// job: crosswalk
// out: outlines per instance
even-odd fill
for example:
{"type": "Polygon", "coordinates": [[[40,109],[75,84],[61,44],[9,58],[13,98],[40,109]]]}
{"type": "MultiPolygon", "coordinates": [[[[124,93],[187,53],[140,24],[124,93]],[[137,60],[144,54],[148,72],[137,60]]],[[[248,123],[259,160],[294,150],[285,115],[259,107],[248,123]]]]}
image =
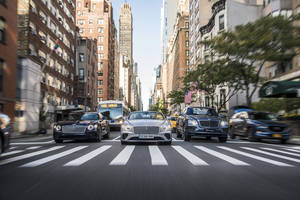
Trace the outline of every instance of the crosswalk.
{"type": "Polygon", "coordinates": [[[170,146],[161,146],[151,145],[143,147],[132,145],[124,146],[117,146],[107,144],[90,149],[88,145],[70,146],[64,145],[51,147],[33,146],[22,149],[14,148],[0,156],[0,167],[16,163],[16,166],[22,168],[33,168],[46,165],[61,159],[65,162],[61,167],[79,167],[92,161],[97,159],[97,162],[107,162],[107,166],[124,166],[128,165],[137,159],[135,154],[142,153],[145,159],[139,162],[149,163],[152,166],[170,167],[173,162],[174,157],[180,160],[178,165],[182,164],[189,165],[196,167],[210,166],[224,164],[241,167],[249,167],[259,165],[264,165],[282,167],[300,167],[300,152],[292,148],[282,147],[278,148],[262,147],[256,147],[238,146],[224,146],[226,145],[206,146],[202,145],[186,146],[177,144],[170,146]],[[101,160],[105,152],[106,157],[110,157],[109,161],[106,159],[101,160]]]}

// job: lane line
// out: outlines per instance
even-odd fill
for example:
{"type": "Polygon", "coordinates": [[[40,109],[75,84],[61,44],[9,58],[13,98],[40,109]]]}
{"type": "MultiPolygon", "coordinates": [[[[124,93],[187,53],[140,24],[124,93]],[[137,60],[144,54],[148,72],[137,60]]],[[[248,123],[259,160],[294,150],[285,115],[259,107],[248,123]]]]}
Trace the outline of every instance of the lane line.
{"type": "Polygon", "coordinates": [[[83,149],[87,147],[88,146],[79,146],[63,152],[50,156],[34,161],[28,163],[21,166],[19,167],[34,167],[39,166],[54,160],[65,156],[78,151],[83,149]]]}
{"type": "Polygon", "coordinates": [[[115,138],[114,137],[113,141],[119,140],[118,139],[122,136],[119,136],[115,138]]]}
{"type": "Polygon", "coordinates": [[[25,149],[27,150],[33,150],[43,147],[41,146],[32,146],[34,147],[29,147],[25,149]]]}
{"type": "Polygon", "coordinates": [[[260,148],[262,149],[276,152],[285,154],[294,156],[299,157],[300,157],[300,154],[288,152],[289,151],[285,151],[269,148],[260,148]]]}
{"type": "Polygon", "coordinates": [[[1,154],[0,157],[2,157],[12,155],[19,153],[24,152],[24,150],[16,150],[14,151],[13,151],[1,154]]]}
{"type": "Polygon", "coordinates": [[[240,144],[248,144],[251,142],[241,141],[227,141],[226,143],[240,144]]]}
{"type": "Polygon", "coordinates": [[[127,146],[111,161],[110,165],[126,165],[129,159],[135,148],[135,146],[134,145],[130,146],[132,145],[128,146],[127,146]]]}
{"type": "Polygon", "coordinates": [[[12,150],[18,148],[16,147],[10,147],[9,150],[12,150]]]}
{"type": "Polygon", "coordinates": [[[248,157],[261,161],[271,164],[278,166],[289,167],[293,167],[293,165],[288,164],[281,162],[266,158],[259,156],[254,155],[252,154],[237,150],[223,146],[218,146],[218,148],[220,148],[224,150],[225,150],[238,154],[248,157]]]}
{"type": "Polygon", "coordinates": [[[265,151],[260,150],[248,147],[241,147],[241,148],[252,151],[263,154],[279,158],[295,162],[300,163],[300,160],[298,159],[293,158],[289,157],[276,154],[267,152],[265,151]]]}
{"type": "Polygon", "coordinates": [[[247,163],[234,158],[218,152],[207,148],[203,146],[195,146],[196,148],[205,152],[212,155],[225,161],[237,166],[249,166],[251,165],[247,163]]]}
{"type": "Polygon", "coordinates": [[[15,157],[0,161],[0,165],[2,165],[17,161],[29,158],[35,156],[49,152],[56,150],[57,150],[64,147],[65,146],[55,146],[57,147],[53,147],[48,149],[35,152],[22,155],[15,157]]]}
{"type": "Polygon", "coordinates": [[[168,165],[168,164],[165,158],[162,153],[159,149],[158,146],[150,146],[148,147],[149,149],[150,154],[151,158],[151,161],[152,165],[157,165],[155,166],[161,165],[166,166],[164,165],[168,165]]]}
{"type": "Polygon", "coordinates": [[[85,163],[95,157],[104,152],[110,148],[111,148],[111,145],[105,145],[85,155],[80,157],[65,164],[64,166],[79,166],[85,163]]]}
{"type": "Polygon", "coordinates": [[[50,144],[54,143],[54,140],[50,140],[52,141],[42,142],[23,142],[15,143],[11,143],[11,145],[37,145],[46,144],[50,144]]]}
{"type": "Polygon", "coordinates": [[[284,149],[286,150],[298,153],[300,153],[300,150],[293,149],[287,148],[284,149]]]}
{"type": "Polygon", "coordinates": [[[207,166],[210,165],[195,155],[184,149],[183,147],[179,146],[172,146],[175,150],[191,163],[196,166],[207,166]]]}

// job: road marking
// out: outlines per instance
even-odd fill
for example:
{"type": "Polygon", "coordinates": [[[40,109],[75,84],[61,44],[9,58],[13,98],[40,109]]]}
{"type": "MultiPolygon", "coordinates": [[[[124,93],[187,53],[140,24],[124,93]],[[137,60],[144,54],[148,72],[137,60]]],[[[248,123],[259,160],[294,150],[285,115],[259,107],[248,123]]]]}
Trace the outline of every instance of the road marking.
{"type": "Polygon", "coordinates": [[[185,140],[181,140],[175,139],[173,136],[172,139],[174,142],[183,142],[185,140]]]}
{"type": "Polygon", "coordinates": [[[2,165],[17,161],[32,157],[38,155],[46,153],[52,151],[65,147],[63,146],[55,146],[57,147],[53,147],[48,149],[35,152],[15,157],[0,161],[0,165],[2,165]]]}
{"type": "Polygon", "coordinates": [[[234,158],[218,152],[207,148],[202,146],[194,146],[197,148],[200,150],[201,150],[216,157],[228,162],[234,165],[241,166],[249,166],[249,164],[247,163],[234,158]]]}
{"type": "Polygon", "coordinates": [[[234,153],[235,153],[248,157],[258,160],[272,164],[277,166],[292,167],[294,166],[292,165],[291,165],[281,162],[273,160],[259,156],[254,155],[252,154],[237,150],[223,146],[219,146],[217,147],[234,153]]]}
{"type": "Polygon", "coordinates": [[[54,160],[65,156],[78,151],[83,149],[87,147],[88,146],[78,146],[80,147],[76,147],[71,149],[54,155],[43,158],[32,162],[30,162],[21,166],[22,167],[34,167],[39,166],[46,163],[54,160]]]}
{"type": "Polygon", "coordinates": [[[40,146],[35,146],[26,148],[28,150],[34,150],[42,147],[40,146]]]}
{"type": "Polygon", "coordinates": [[[119,136],[115,138],[114,137],[113,141],[119,140],[118,139],[122,136],[119,136]]]}
{"type": "Polygon", "coordinates": [[[17,150],[13,151],[1,154],[0,157],[2,157],[12,155],[23,152],[25,150],[17,150]]]}
{"type": "Polygon", "coordinates": [[[240,144],[247,144],[251,142],[243,141],[227,141],[226,143],[240,144]]]}
{"type": "Polygon", "coordinates": [[[241,147],[241,148],[252,151],[263,154],[279,158],[287,160],[292,161],[299,163],[300,163],[300,160],[298,159],[293,158],[280,155],[272,153],[271,153],[264,151],[252,148],[246,147],[241,147]]]}
{"type": "Polygon", "coordinates": [[[90,160],[95,157],[109,149],[112,146],[110,145],[105,145],[85,155],[80,157],[80,158],[73,160],[64,165],[65,166],[79,166],[90,160]]]}
{"type": "Polygon", "coordinates": [[[300,150],[292,149],[288,148],[286,148],[284,149],[290,151],[300,153],[300,150]]]}
{"type": "Polygon", "coordinates": [[[165,158],[159,149],[158,146],[148,146],[151,158],[152,165],[168,165],[168,164],[165,158]]]}
{"type": "Polygon", "coordinates": [[[290,155],[298,157],[300,157],[300,154],[293,153],[285,151],[275,149],[269,148],[260,148],[262,149],[276,152],[290,155]]]}
{"type": "Polygon", "coordinates": [[[180,146],[172,146],[175,150],[190,162],[194,165],[197,166],[207,166],[210,165],[198,157],[186,150],[180,146]]]}
{"type": "Polygon", "coordinates": [[[15,143],[11,143],[11,145],[34,145],[49,144],[54,143],[54,140],[50,140],[52,141],[42,142],[23,142],[15,143]]]}
{"type": "Polygon", "coordinates": [[[110,165],[126,165],[129,159],[135,148],[135,146],[134,145],[130,146],[132,145],[128,146],[126,146],[111,162],[110,165]]]}
{"type": "Polygon", "coordinates": [[[16,147],[10,147],[9,150],[12,150],[18,148],[16,147]]]}

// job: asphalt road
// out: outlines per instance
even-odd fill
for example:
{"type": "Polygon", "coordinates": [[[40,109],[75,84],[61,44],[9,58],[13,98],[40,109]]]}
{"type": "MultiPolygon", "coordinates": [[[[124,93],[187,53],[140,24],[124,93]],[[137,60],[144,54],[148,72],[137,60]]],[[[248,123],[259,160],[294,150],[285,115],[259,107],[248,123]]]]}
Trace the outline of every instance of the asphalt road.
{"type": "Polygon", "coordinates": [[[246,140],[230,140],[226,143],[219,143],[215,140],[194,140],[188,143],[180,140],[173,141],[172,146],[151,144],[153,145],[142,144],[126,145],[122,146],[118,140],[118,132],[113,132],[108,140],[104,140],[100,143],[92,142],[74,142],[70,141],[57,145],[49,137],[43,138],[35,138],[13,141],[11,149],[0,157],[0,200],[36,200],[59,200],[64,199],[81,200],[120,199],[124,200],[131,199],[146,200],[209,199],[251,200],[264,199],[285,200],[300,199],[300,146],[282,145],[271,142],[259,143],[251,143],[246,140]]]}

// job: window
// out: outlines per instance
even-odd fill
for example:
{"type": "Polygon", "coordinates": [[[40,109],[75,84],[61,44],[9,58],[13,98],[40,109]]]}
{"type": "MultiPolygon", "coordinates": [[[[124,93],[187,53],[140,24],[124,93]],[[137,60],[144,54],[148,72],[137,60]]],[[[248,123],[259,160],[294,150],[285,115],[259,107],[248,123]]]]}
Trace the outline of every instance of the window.
{"type": "Polygon", "coordinates": [[[6,6],[6,0],[0,0],[0,4],[3,4],[1,5],[6,6]]]}
{"type": "Polygon", "coordinates": [[[78,19],[77,23],[81,25],[84,25],[85,24],[85,20],[83,19],[78,19]]]}
{"type": "Polygon", "coordinates": [[[190,37],[189,36],[189,32],[187,30],[185,33],[186,38],[190,37]]]}
{"type": "Polygon", "coordinates": [[[103,71],[101,70],[102,71],[98,71],[98,76],[103,76],[103,71]]]}
{"type": "Polygon", "coordinates": [[[81,3],[82,2],[78,1],[78,4],[77,4],[79,8],[81,7],[81,3]]]}
{"type": "Polygon", "coordinates": [[[81,15],[81,11],[79,9],[77,12],[78,17],[79,16],[81,15]]]}
{"type": "Polygon", "coordinates": [[[102,71],[103,67],[103,62],[99,62],[98,65],[98,71],[102,71]]]}
{"type": "Polygon", "coordinates": [[[4,62],[1,58],[0,60],[0,93],[3,92],[3,88],[4,76],[4,68],[3,70],[4,66],[4,62]]]}
{"type": "Polygon", "coordinates": [[[188,58],[189,54],[189,50],[186,50],[186,55],[188,58]]]}
{"type": "Polygon", "coordinates": [[[186,41],[186,47],[189,47],[189,41],[186,41]]]}
{"type": "Polygon", "coordinates": [[[223,30],[225,27],[224,19],[224,15],[220,15],[222,16],[219,16],[219,31],[223,30]]]}
{"type": "Polygon", "coordinates": [[[91,27],[89,30],[89,33],[93,33],[93,29],[91,27]]]}
{"type": "Polygon", "coordinates": [[[101,102],[103,98],[98,98],[98,102],[101,102]]]}
{"type": "Polygon", "coordinates": [[[89,19],[89,24],[93,24],[93,20],[91,19],[89,19]]]}
{"type": "Polygon", "coordinates": [[[189,22],[185,22],[185,28],[189,28],[189,22]]]}
{"type": "Polygon", "coordinates": [[[104,54],[100,53],[99,55],[98,53],[98,59],[103,59],[104,58],[104,54]]]}
{"type": "Polygon", "coordinates": [[[98,42],[103,42],[104,41],[104,37],[103,36],[99,36],[98,38],[98,42]]]}
{"type": "Polygon", "coordinates": [[[102,19],[98,19],[98,24],[102,24],[100,25],[104,24],[104,20],[102,19]]]}
{"type": "Polygon", "coordinates": [[[101,95],[103,94],[103,89],[98,89],[98,94],[101,95]]]}
{"type": "Polygon", "coordinates": [[[5,43],[5,39],[7,38],[5,38],[6,34],[6,22],[4,18],[2,17],[0,17],[0,43],[5,43]]]}
{"type": "Polygon", "coordinates": [[[80,34],[84,33],[84,28],[80,28],[79,31],[79,33],[82,33],[80,34]]]}
{"type": "Polygon", "coordinates": [[[98,83],[99,86],[102,86],[103,84],[103,80],[99,80],[98,83]]]}
{"type": "Polygon", "coordinates": [[[84,62],[84,53],[79,53],[79,60],[80,62],[84,62]]]}
{"type": "Polygon", "coordinates": [[[84,69],[79,69],[79,80],[84,80],[84,69]]]}
{"type": "Polygon", "coordinates": [[[96,4],[93,4],[93,10],[97,9],[96,8],[96,4]]]}
{"type": "Polygon", "coordinates": [[[104,50],[104,46],[102,45],[98,45],[98,51],[103,51],[104,50]]]}
{"type": "Polygon", "coordinates": [[[104,28],[103,27],[99,27],[98,30],[99,33],[104,33],[104,28]]]}
{"type": "Polygon", "coordinates": [[[189,61],[190,60],[186,59],[186,65],[189,66],[189,61]]]}

